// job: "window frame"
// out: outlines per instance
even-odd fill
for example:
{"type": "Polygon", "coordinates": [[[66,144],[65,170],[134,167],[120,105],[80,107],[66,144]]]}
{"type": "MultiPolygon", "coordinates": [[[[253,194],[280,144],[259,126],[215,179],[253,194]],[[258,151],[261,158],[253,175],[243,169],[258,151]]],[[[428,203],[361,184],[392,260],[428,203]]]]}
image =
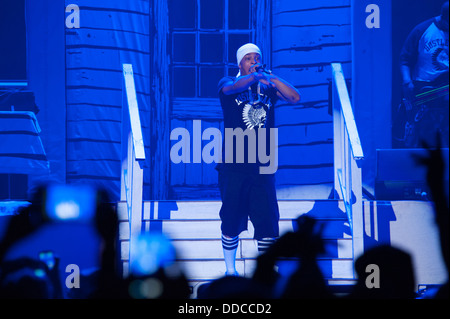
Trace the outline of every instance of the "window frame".
{"type": "MultiPolygon", "coordinates": [[[[209,99],[218,98],[215,96],[206,96],[202,91],[202,84],[201,69],[205,67],[223,67],[224,75],[233,75],[237,68],[235,55],[229,56],[229,38],[230,34],[243,35],[248,35],[249,42],[254,42],[256,36],[255,19],[253,10],[254,4],[254,0],[248,0],[249,10],[249,29],[229,29],[229,0],[222,0],[224,4],[224,11],[222,16],[223,22],[223,29],[209,29],[201,28],[201,4],[202,0],[195,0],[196,10],[195,24],[193,28],[172,28],[169,21],[169,49],[170,63],[169,67],[170,79],[170,96],[172,103],[174,100],[201,99],[209,99]],[[174,69],[178,67],[195,67],[195,92],[194,97],[174,96],[175,91],[174,86],[175,82],[174,75],[174,69]],[[200,54],[202,44],[200,40],[202,34],[223,34],[222,62],[202,62],[200,54]],[[194,62],[182,62],[174,61],[175,51],[175,46],[174,39],[177,34],[195,34],[195,51],[194,62]]],[[[170,11],[169,13],[169,19],[170,21],[170,11]]]]}

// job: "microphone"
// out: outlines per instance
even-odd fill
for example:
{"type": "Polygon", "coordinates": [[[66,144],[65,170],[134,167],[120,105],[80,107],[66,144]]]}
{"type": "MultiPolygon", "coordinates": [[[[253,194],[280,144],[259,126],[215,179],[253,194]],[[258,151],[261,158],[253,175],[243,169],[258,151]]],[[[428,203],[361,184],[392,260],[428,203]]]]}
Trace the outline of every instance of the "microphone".
{"type": "Polygon", "coordinates": [[[273,72],[270,70],[266,69],[266,64],[263,64],[263,65],[256,67],[255,70],[257,72],[261,71],[266,73],[270,74],[273,72]]]}

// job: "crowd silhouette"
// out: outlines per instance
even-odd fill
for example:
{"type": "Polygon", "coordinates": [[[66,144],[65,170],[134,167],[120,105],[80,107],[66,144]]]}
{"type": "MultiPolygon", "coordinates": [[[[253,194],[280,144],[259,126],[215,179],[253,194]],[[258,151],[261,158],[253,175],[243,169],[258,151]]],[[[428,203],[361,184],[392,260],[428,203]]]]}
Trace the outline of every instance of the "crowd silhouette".
{"type": "MultiPolygon", "coordinates": [[[[153,270],[135,272],[131,270],[129,276],[124,278],[120,268],[118,244],[118,216],[106,193],[100,190],[97,194],[95,218],[91,221],[101,239],[100,267],[93,272],[80,274],[80,289],[69,289],[59,273],[59,261],[56,257],[52,265],[36,258],[18,258],[14,260],[4,259],[10,248],[17,242],[35,232],[42,226],[52,222],[45,213],[44,204],[46,187],[41,187],[36,193],[31,201],[31,205],[22,209],[15,215],[10,218],[9,225],[1,238],[0,247],[0,299],[24,299],[187,299],[191,296],[188,282],[184,274],[171,263],[157,263],[153,270]]],[[[346,295],[336,295],[330,289],[317,263],[317,256],[324,251],[324,245],[319,225],[315,219],[303,215],[296,219],[297,226],[295,231],[285,233],[264,253],[258,256],[256,268],[252,277],[225,276],[198,287],[197,299],[220,299],[224,298],[245,299],[413,299],[418,297],[414,285],[414,273],[411,255],[397,248],[386,245],[377,246],[367,250],[354,264],[358,279],[351,292],[346,295]],[[280,284],[280,275],[277,271],[276,262],[281,259],[292,259],[299,260],[298,266],[287,281],[280,284]],[[367,284],[366,266],[376,264],[383,272],[377,289],[371,289],[367,284]]],[[[448,239],[449,217],[448,202],[444,185],[444,165],[441,149],[429,149],[429,157],[416,159],[427,167],[427,179],[435,209],[435,220],[438,227],[442,255],[448,273],[448,239]]],[[[448,281],[433,295],[424,297],[440,299],[448,297],[448,281]]],[[[153,248],[142,252],[152,258],[152,254],[160,254],[151,244],[153,248]]],[[[41,247],[44,252],[48,247],[41,247]]]]}
{"type": "MultiPolygon", "coordinates": [[[[31,205],[22,209],[15,215],[11,217],[7,229],[0,242],[0,299],[144,299],[151,296],[157,299],[189,298],[189,287],[183,274],[165,271],[164,267],[160,267],[149,273],[131,274],[124,279],[120,265],[118,243],[118,216],[105,191],[101,190],[96,190],[96,206],[94,218],[88,221],[94,228],[101,239],[99,258],[100,262],[98,269],[85,273],[79,274],[77,289],[73,289],[64,282],[59,265],[59,258],[55,256],[52,268],[42,260],[27,257],[10,260],[5,259],[10,249],[14,244],[38,231],[43,226],[54,223],[54,227],[68,223],[77,223],[77,220],[57,221],[52,220],[45,211],[45,202],[48,185],[39,188],[31,201],[31,205]],[[159,288],[159,292],[156,296],[150,291],[159,288]]],[[[49,247],[42,247],[42,251],[46,251],[49,247]]]]}

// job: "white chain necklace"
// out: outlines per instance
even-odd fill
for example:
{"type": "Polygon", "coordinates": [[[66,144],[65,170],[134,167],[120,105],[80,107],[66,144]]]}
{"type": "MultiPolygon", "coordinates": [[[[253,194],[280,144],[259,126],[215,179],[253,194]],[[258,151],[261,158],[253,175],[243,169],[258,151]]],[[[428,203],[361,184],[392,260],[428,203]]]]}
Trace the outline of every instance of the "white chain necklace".
{"type": "Polygon", "coordinates": [[[248,87],[249,93],[249,103],[250,105],[254,105],[258,104],[261,100],[260,99],[260,94],[261,90],[260,86],[260,82],[258,82],[257,89],[257,98],[256,102],[253,98],[252,89],[251,91],[251,86],[248,87]]]}

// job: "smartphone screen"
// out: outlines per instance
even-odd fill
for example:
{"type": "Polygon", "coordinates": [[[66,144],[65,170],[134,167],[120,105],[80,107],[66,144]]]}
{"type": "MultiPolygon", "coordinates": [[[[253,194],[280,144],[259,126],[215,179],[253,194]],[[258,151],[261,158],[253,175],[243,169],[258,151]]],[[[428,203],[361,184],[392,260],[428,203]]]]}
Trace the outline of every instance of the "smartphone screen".
{"type": "Polygon", "coordinates": [[[41,251],[39,254],[39,259],[47,265],[48,269],[52,270],[54,267],[56,263],[55,261],[55,257],[53,251],[47,250],[49,251],[41,251]]]}
{"type": "Polygon", "coordinates": [[[45,203],[45,212],[48,218],[53,221],[73,221],[88,222],[92,220],[95,215],[96,209],[96,202],[97,194],[95,188],[87,185],[52,185],[47,188],[45,203]]]}

